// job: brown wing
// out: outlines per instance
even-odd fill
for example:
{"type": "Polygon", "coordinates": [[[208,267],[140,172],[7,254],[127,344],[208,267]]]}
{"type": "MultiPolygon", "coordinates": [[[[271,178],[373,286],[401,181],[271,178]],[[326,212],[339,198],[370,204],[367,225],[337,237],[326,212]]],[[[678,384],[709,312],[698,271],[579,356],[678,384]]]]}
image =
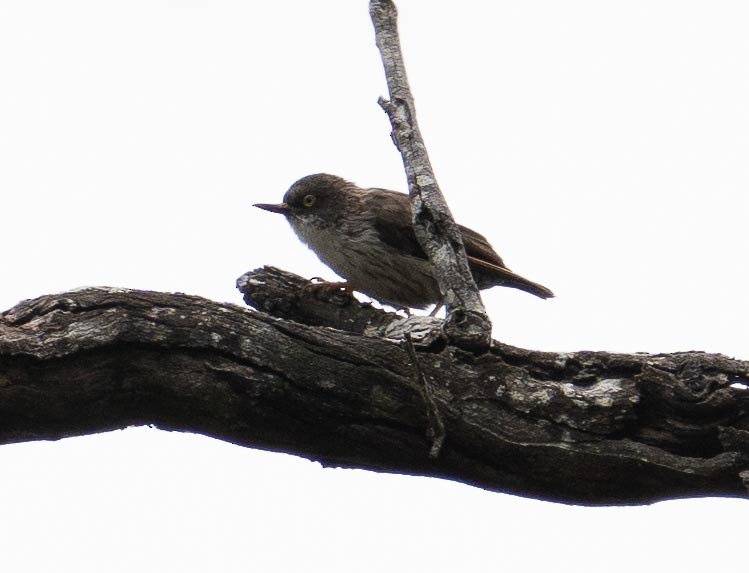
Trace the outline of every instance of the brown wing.
{"type": "MultiPolygon", "coordinates": [[[[380,189],[376,189],[380,197],[375,201],[372,194],[369,208],[376,212],[375,221],[375,226],[382,241],[391,246],[412,256],[426,259],[427,257],[416,237],[413,227],[410,203],[406,194],[380,189]],[[382,201],[382,194],[388,195],[388,201],[382,201]]],[[[484,236],[468,228],[458,225],[464,244],[467,256],[478,261],[484,261],[494,266],[505,267],[501,258],[493,249],[484,236]]]]}
{"type": "MultiPolygon", "coordinates": [[[[519,289],[543,298],[547,298],[555,296],[549,289],[513,273],[505,266],[503,260],[494,250],[484,236],[468,228],[458,225],[461,233],[470,267],[476,281],[480,288],[487,288],[497,285],[501,285],[519,289]]],[[[401,252],[419,258],[428,259],[416,237],[411,220],[410,202],[407,195],[378,188],[378,192],[386,193],[393,200],[383,201],[373,195],[368,207],[375,212],[375,227],[382,241],[401,252]]]]}
{"type": "Polygon", "coordinates": [[[468,258],[480,262],[485,262],[498,267],[507,268],[501,258],[495,251],[484,236],[464,226],[458,225],[461,232],[464,245],[468,258]]]}
{"type": "Polygon", "coordinates": [[[380,189],[375,189],[380,196],[370,195],[368,207],[375,213],[374,224],[380,240],[402,253],[427,260],[427,255],[423,250],[416,237],[411,218],[411,209],[408,196],[397,192],[380,189]],[[382,194],[388,195],[388,201],[382,201],[382,194]]]}

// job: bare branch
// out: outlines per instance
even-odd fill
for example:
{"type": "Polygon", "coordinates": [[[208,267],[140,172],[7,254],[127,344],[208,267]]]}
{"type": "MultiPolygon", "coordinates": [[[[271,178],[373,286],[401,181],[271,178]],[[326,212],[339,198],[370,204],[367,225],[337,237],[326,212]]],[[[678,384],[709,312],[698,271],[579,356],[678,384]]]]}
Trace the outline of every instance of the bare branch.
{"type": "Polygon", "coordinates": [[[381,98],[379,102],[390,118],[393,140],[402,156],[408,181],[417,238],[435,267],[435,273],[448,306],[448,317],[445,329],[451,340],[461,347],[477,350],[486,350],[491,340],[491,324],[469,269],[461,236],[437,183],[416,119],[415,106],[408,82],[397,30],[397,10],[392,0],[370,0],[370,14],[375,28],[376,42],[381,54],[390,95],[389,102],[381,98]]]}
{"type": "Polygon", "coordinates": [[[297,454],[331,465],[441,477],[519,495],[578,504],[638,504],[671,498],[709,495],[747,497],[743,478],[749,468],[749,363],[697,352],[664,355],[622,355],[603,352],[555,353],[532,352],[494,342],[491,351],[478,357],[439,340],[413,345],[422,377],[430,382],[431,412],[402,334],[396,340],[364,334],[371,319],[375,331],[406,319],[351,302],[319,300],[292,275],[268,268],[244,276],[245,295],[250,302],[280,314],[283,318],[193,296],[104,288],[80,290],[23,302],[0,317],[0,443],[59,438],[143,424],[205,434],[242,445],[297,454]],[[429,456],[440,430],[430,418],[437,411],[444,438],[437,458],[429,456]],[[356,333],[333,328],[339,313],[342,325],[356,324],[356,333]]]}

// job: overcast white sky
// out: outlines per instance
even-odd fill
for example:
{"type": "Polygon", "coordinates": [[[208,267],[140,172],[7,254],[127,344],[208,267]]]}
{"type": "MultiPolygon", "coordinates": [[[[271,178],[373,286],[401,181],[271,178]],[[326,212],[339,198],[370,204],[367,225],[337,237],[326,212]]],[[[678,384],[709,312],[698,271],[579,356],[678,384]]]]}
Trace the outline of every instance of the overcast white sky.
{"type": "MultiPolygon", "coordinates": [[[[484,292],[497,338],[513,345],[546,350],[711,351],[748,359],[749,69],[749,8],[741,1],[511,2],[399,0],[402,40],[421,126],[440,182],[457,220],[486,234],[512,269],[555,290],[558,298],[547,302],[507,288],[484,292]]],[[[276,202],[294,179],[324,170],[366,185],[406,190],[400,159],[389,138],[389,123],[375,101],[386,89],[365,1],[0,1],[0,308],[7,309],[22,299],[81,286],[106,285],[190,293],[241,304],[233,280],[247,270],[269,263],[308,276],[333,276],[294,236],[283,220],[250,207],[253,202],[276,202]]],[[[0,446],[0,571],[483,571],[548,569],[558,571],[744,571],[748,502],[714,499],[669,502],[641,508],[576,508],[511,497],[439,480],[323,468],[304,459],[244,449],[210,439],[143,428],[57,442],[0,446]]]]}

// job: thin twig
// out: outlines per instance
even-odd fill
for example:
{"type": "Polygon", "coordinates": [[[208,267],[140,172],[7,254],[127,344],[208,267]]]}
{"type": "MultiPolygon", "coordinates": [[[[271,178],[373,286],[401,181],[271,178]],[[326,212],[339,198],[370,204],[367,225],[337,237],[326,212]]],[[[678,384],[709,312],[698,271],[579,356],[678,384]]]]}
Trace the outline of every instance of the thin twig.
{"type": "Polygon", "coordinates": [[[404,336],[406,344],[406,349],[416,372],[417,380],[427,407],[427,416],[428,422],[427,437],[431,439],[432,443],[429,454],[430,459],[436,459],[439,455],[446,436],[446,430],[437,405],[429,380],[421,368],[419,361],[410,333],[406,332],[404,336]]]}

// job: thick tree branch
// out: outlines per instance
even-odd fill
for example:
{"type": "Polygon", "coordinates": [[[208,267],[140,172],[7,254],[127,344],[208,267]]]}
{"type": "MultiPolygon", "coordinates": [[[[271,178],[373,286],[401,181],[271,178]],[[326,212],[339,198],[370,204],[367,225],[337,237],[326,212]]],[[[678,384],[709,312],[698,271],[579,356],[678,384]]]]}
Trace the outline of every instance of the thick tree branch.
{"type": "Polygon", "coordinates": [[[585,352],[560,354],[528,351],[497,343],[479,358],[437,339],[415,341],[418,369],[401,333],[410,321],[337,296],[324,301],[298,277],[267,267],[239,280],[248,301],[267,312],[258,312],[193,296],[102,288],[85,289],[23,302],[0,317],[0,443],[59,438],[143,424],[206,434],[242,445],[297,454],[331,465],[443,477],[494,490],[561,502],[589,504],[636,504],[671,498],[712,495],[746,497],[744,478],[749,479],[748,363],[699,352],[656,355],[585,352]],[[435,414],[445,438],[436,458],[434,454],[435,414]],[[425,399],[424,380],[428,380],[429,400],[425,399]],[[400,329],[392,340],[386,332],[400,329]]]}
{"type": "Polygon", "coordinates": [[[381,54],[390,95],[389,102],[380,98],[380,104],[388,115],[392,126],[392,138],[402,157],[408,182],[417,238],[435,267],[435,274],[447,302],[448,314],[445,330],[453,342],[462,347],[481,351],[489,347],[491,340],[491,324],[468,266],[461,235],[436,181],[423,139],[417,124],[414,100],[409,86],[397,30],[397,10],[392,0],[370,0],[370,14],[375,28],[376,42],[381,54]]]}

